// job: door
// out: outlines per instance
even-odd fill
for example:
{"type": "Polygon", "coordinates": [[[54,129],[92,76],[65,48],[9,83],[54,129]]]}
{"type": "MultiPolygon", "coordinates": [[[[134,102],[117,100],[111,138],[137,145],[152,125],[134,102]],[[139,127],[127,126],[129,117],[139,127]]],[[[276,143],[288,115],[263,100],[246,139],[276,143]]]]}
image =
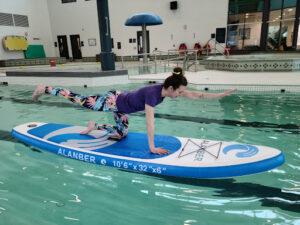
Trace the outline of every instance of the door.
{"type": "Polygon", "coordinates": [[[64,58],[69,59],[69,54],[68,50],[67,37],[66,35],[60,35],[62,36],[57,36],[58,41],[58,45],[59,49],[60,57],[66,57],[64,58]]]}
{"type": "MultiPolygon", "coordinates": [[[[137,44],[138,54],[139,54],[143,54],[143,48],[142,44],[143,46],[142,37],[142,31],[137,31],[137,44]]],[[[146,35],[147,43],[147,51],[145,52],[150,53],[150,45],[149,36],[149,32],[148,30],[146,35]]],[[[141,56],[143,55],[139,56],[139,58],[143,58],[143,56],[141,56]]]]}
{"type": "Polygon", "coordinates": [[[80,36],[78,35],[70,35],[71,46],[72,50],[73,60],[76,59],[82,59],[81,47],[80,36]]]}

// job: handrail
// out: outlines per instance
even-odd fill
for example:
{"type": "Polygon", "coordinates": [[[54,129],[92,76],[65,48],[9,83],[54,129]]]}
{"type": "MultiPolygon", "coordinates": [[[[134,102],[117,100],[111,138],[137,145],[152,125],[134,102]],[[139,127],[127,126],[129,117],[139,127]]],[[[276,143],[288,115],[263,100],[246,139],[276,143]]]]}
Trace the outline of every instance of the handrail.
{"type": "Polygon", "coordinates": [[[225,55],[225,54],[217,49],[216,47],[217,45],[221,47],[225,50],[227,56],[228,54],[229,56],[229,50],[225,47],[222,45],[217,41],[216,40],[215,38],[212,38],[207,41],[207,46],[208,46],[210,41],[214,41],[215,45],[215,49],[214,47],[215,51],[215,57],[216,55],[216,51],[217,51],[223,55],[224,57],[225,55]]]}
{"type": "Polygon", "coordinates": [[[164,64],[165,70],[167,65],[169,66],[169,63],[172,62],[177,61],[177,67],[180,60],[183,64],[183,70],[187,70],[193,65],[195,65],[195,72],[197,68],[197,54],[198,50],[192,49],[183,50],[171,49],[172,50],[168,50],[168,52],[156,50],[153,50],[152,53],[146,53],[131,55],[121,55],[122,67],[123,69],[124,67],[124,57],[130,57],[132,58],[146,55],[147,56],[154,57],[154,62],[148,62],[147,60],[145,64],[143,61],[143,66],[150,65],[155,65],[155,73],[157,73],[157,56],[167,53],[168,54],[168,58],[164,60],[160,60],[159,62],[160,64],[164,64]],[[194,63],[193,61],[191,65],[188,65],[189,59],[188,55],[195,55],[195,58],[194,63]],[[172,56],[181,55],[178,53],[184,53],[184,55],[177,57],[169,57],[172,56]],[[172,53],[175,52],[178,54],[169,54],[172,53]]]}

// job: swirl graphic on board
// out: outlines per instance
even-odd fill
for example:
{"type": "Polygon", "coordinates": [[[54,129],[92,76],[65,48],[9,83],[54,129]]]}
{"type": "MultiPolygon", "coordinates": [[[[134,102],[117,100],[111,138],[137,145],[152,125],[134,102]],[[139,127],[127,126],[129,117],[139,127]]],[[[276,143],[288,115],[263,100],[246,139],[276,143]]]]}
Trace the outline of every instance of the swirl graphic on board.
{"type": "Polygon", "coordinates": [[[44,139],[57,143],[65,145],[70,147],[74,147],[82,149],[91,151],[100,149],[111,145],[115,143],[116,143],[116,141],[108,139],[109,135],[104,131],[93,131],[88,134],[89,135],[84,135],[78,134],[85,128],[77,126],[73,126],[71,127],[70,127],[59,129],[55,131],[51,132],[44,137],[44,139]]]}
{"type": "Polygon", "coordinates": [[[239,152],[234,155],[239,158],[244,158],[251,157],[255,155],[259,152],[259,150],[256,146],[250,145],[249,145],[236,144],[227,146],[223,149],[223,153],[226,154],[230,151],[236,150],[240,150],[239,152]]]}

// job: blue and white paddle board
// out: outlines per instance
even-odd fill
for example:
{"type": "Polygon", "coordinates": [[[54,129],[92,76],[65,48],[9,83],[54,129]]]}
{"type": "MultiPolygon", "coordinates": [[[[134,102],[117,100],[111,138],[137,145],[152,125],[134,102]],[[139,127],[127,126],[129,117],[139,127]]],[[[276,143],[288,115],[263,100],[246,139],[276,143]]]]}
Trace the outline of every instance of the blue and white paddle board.
{"type": "Polygon", "coordinates": [[[198,139],[193,139],[159,135],[155,135],[155,145],[170,150],[168,155],[161,156],[151,153],[148,146],[147,134],[129,132],[126,138],[119,141],[112,140],[105,131],[93,131],[87,135],[78,134],[85,129],[85,127],[69,125],[48,123],[31,122],[13,128],[12,133],[14,137],[25,143],[50,152],[66,157],[96,164],[111,166],[128,170],[171,176],[197,178],[221,178],[245,175],[267,171],[279,166],[284,163],[284,156],[282,152],[274,148],[229,142],[198,139]]]}

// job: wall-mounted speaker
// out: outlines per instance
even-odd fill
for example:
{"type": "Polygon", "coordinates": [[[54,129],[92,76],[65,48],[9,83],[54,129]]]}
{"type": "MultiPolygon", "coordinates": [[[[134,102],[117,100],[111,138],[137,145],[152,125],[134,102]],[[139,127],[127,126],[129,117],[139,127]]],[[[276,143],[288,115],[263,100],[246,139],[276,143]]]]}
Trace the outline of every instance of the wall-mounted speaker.
{"type": "Polygon", "coordinates": [[[173,10],[177,10],[178,6],[177,1],[171,1],[170,4],[170,9],[173,10]]]}

